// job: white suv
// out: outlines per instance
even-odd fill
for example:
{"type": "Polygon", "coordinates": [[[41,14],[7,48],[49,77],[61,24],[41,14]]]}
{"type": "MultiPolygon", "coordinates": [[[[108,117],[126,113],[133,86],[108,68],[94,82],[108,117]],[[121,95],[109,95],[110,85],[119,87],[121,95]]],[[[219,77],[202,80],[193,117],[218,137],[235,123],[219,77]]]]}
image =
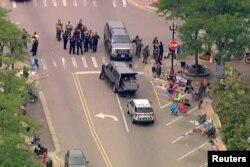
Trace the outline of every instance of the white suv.
{"type": "Polygon", "coordinates": [[[132,123],[154,123],[154,114],[153,109],[150,104],[149,100],[145,99],[132,99],[128,101],[127,106],[127,113],[131,116],[132,120],[132,123]]]}

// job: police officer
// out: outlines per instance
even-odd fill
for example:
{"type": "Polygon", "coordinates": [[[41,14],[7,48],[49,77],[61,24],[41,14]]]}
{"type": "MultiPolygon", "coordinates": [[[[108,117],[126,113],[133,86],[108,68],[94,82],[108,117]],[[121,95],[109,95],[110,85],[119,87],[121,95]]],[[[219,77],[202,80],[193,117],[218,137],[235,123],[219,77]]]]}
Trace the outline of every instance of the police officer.
{"type": "Polygon", "coordinates": [[[96,52],[97,50],[98,41],[100,38],[100,37],[97,33],[96,31],[93,37],[93,52],[96,52]]]}
{"type": "Polygon", "coordinates": [[[63,34],[63,44],[65,51],[67,49],[68,37],[68,33],[65,31],[63,34]]]}
{"type": "Polygon", "coordinates": [[[142,43],[142,39],[140,39],[137,41],[136,48],[136,55],[139,57],[140,56],[143,45],[142,43]]]}
{"type": "Polygon", "coordinates": [[[70,39],[70,46],[69,53],[70,55],[72,51],[74,55],[75,53],[75,39],[76,38],[72,37],[70,39]]]}
{"type": "Polygon", "coordinates": [[[88,52],[89,42],[89,36],[88,32],[85,36],[83,44],[84,44],[84,52],[88,52]]]}
{"type": "Polygon", "coordinates": [[[76,39],[77,49],[77,55],[79,55],[79,48],[81,50],[81,54],[83,54],[82,42],[81,38],[77,38],[79,39],[76,39]]]}
{"type": "Polygon", "coordinates": [[[149,57],[150,53],[149,46],[147,45],[143,50],[143,63],[147,64],[147,58],[149,57]]]}

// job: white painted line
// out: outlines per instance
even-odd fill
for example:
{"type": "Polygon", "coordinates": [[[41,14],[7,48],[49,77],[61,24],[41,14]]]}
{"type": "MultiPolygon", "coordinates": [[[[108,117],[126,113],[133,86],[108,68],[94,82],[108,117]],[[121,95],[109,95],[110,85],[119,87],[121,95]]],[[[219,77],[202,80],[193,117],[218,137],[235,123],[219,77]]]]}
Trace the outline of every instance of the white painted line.
{"type": "Polygon", "coordinates": [[[84,7],[85,6],[87,6],[87,0],[83,0],[84,7]]]}
{"type": "Polygon", "coordinates": [[[95,57],[91,57],[93,64],[95,68],[99,68],[98,67],[95,57]]]}
{"type": "MultiPolygon", "coordinates": [[[[168,126],[180,119],[184,117],[182,116],[181,116],[176,119],[172,121],[165,125],[168,126]]],[[[196,107],[191,110],[186,113],[190,113],[198,108],[199,107],[196,107]]]]}
{"type": "Polygon", "coordinates": [[[116,0],[113,0],[113,5],[115,9],[117,7],[117,3],[116,0]]]}
{"type": "Polygon", "coordinates": [[[84,68],[87,68],[88,66],[87,61],[86,63],[86,58],[81,56],[81,58],[84,68]]]}
{"type": "Polygon", "coordinates": [[[37,1],[35,0],[33,0],[33,3],[36,8],[37,6],[37,1]]]}
{"type": "Polygon", "coordinates": [[[200,148],[208,144],[208,142],[205,143],[198,147],[194,149],[188,153],[176,160],[179,161],[186,157],[200,148]]]}
{"type": "Polygon", "coordinates": [[[97,7],[97,2],[94,0],[93,2],[93,6],[96,7],[97,7]]]}
{"type": "MultiPolygon", "coordinates": [[[[193,129],[189,131],[183,135],[173,141],[172,140],[172,144],[176,143],[178,141],[188,135],[193,131],[193,129]]],[[[198,126],[194,128],[198,128],[202,126],[203,125],[200,125],[198,126]]]]}
{"type": "MultiPolygon", "coordinates": [[[[77,71],[79,72],[75,72],[75,74],[79,75],[83,74],[81,75],[90,74],[100,74],[101,71],[77,71]]],[[[145,74],[142,72],[136,72],[139,74],[145,74]]]]}
{"type": "Polygon", "coordinates": [[[73,0],[73,4],[76,8],[77,6],[77,1],[75,0],[73,0]]]}
{"type": "Polygon", "coordinates": [[[74,68],[78,68],[78,67],[75,57],[71,57],[71,60],[73,64],[74,68]]]}
{"type": "Polygon", "coordinates": [[[44,7],[47,7],[47,0],[44,0],[44,7]]]}
{"type": "Polygon", "coordinates": [[[105,57],[101,57],[102,59],[102,63],[105,64],[106,62],[106,61],[105,57]]]}
{"type": "Polygon", "coordinates": [[[121,104],[119,98],[117,94],[115,94],[117,99],[118,103],[121,113],[125,126],[127,132],[129,132],[129,129],[125,118],[123,110],[121,106],[121,104]]]}
{"type": "Polygon", "coordinates": [[[174,102],[170,102],[166,104],[165,105],[160,107],[162,109],[172,104],[174,102]]]}
{"type": "Polygon", "coordinates": [[[57,4],[56,0],[52,0],[53,6],[55,6],[56,8],[57,4]]]}
{"type": "Polygon", "coordinates": [[[127,3],[126,0],[122,0],[123,4],[123,7],[127,7],[127,3]]]}
{"type": "Polygon", "coordinates": [[[66,0],[62,0],[63,2],[63,6],[67,6],[67,1],[66,0]]]}
{"type": "Polygon", "coordinates": [[[45,61],[41,58],[40,60],[44,70],[47,70],[47,66],[45,61]]]}
{"type": "Polygon", "coordinates": [[[205,167],[209,164],[207,163],[204,164],[199,167],[205,167]]]}
{"type": "Polygon", "coordinates": [[[52,58],[52,63],[54,67],[57,67],[57,64],[54,58],[52,58]]]}
{"type": "Polygon", "coordinates": [[[65,58],[62,58],[62,60],[63,68],[66,69],[67,67],[65,58]]]}
{"type": "Polygon", "coordinates": [[[15,8],[17,7],[16,1],[12,1],[12,5],[14,9],[15,8]]]}

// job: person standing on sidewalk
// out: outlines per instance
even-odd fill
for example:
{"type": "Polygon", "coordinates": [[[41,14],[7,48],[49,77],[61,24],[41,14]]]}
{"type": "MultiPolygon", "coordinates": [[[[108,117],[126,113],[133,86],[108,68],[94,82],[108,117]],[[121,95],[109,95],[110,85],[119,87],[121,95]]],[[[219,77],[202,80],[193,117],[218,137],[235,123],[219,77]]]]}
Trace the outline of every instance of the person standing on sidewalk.
{"type": "Polygon", "coordinates": [[[141,62],[147,64],[147,58],[149,57],[150,53],[149,46],[148,45],[144,47],[146,48],[143,49],[143,62],[141,62]]]}
{"type": "Polygon", "coordinates": [[[162,61],[164,51],[164,47],[161,41],[159,45],[159,50],[158,61],[162,61]]]}

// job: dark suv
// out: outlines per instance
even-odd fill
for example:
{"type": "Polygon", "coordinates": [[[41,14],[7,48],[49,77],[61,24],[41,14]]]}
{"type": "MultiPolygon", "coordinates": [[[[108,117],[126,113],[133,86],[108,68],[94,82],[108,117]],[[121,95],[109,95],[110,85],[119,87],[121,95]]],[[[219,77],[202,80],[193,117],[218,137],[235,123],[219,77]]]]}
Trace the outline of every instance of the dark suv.
{"type": "Polygon", "coordinates": [[[125,26],[122,21],[108,21],[105,26],[104,29],[104,44],[107,51],[110,56],[111,59],[122,60],[131,60],[133,55],[132,43],[131,42],[129,35],[125,26]]]}
{"type": "Polygon", "coordinates": [[[138,82],[136,78],[137,73],[132,70],[132,69],[127,63],[123,62],[111,62],[102,65],[102,69],[100,75],[100,79],[102,79],[106,78],[111,82],[113,91],[116,92],[130,92],[134,93],[138,90],[139,86],[138,82]]]}
{"type": "Polygon", "coordinates": [[[73,150],[68,150],[66,154],[65,155],[65,167],[88,167],[88,165],[86,165],[90,162],[88,161],[87,161],[85,156],[83,152],[81,151],[83,150],[77,149],[71,149],[73,150]]]}

